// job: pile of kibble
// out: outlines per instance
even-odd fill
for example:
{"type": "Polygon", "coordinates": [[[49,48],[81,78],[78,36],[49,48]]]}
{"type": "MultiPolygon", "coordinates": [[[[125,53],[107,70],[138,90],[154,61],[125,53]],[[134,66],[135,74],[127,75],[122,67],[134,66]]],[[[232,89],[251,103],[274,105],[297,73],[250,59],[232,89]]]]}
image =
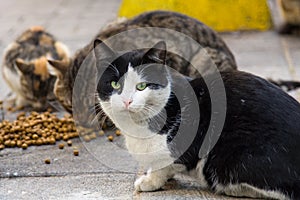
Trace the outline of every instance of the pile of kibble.
{"type": "MultiPolygon", "coordinates": [[[[76,127],[73,119],[71,115],[67,114],[62,118],[58,118],[55,113],[48,111],[41,113],[36,112],[32,112],[27,114],[24,112],[19,113],[16,120],[11,122],[7,120],[3,120],[0,124],[0,149],[17,147],[25,149],[33,145],[37,146],[44,145],[54,145],[58,141],[63,140],[67,142],[70,147],[71,142],[70,139],[75,138],[81,136],[84,141],[88,142],[100,136],[106,135],[103,130],[97,131],[91,129],[80,127],[76,127]]],[[[107,139],[112,142],[114,139],[113,135],[107,135],[107,139]]],[[[120,136],[121,134],[120,130],[116,130],[115,133],[116,136],[120,136]]]]}
{"type": "Polygon", "coordinates": [[[29,146],[34,145],[52,145],[61,140],[67,141],[72,138],[78,137],[79,135],[74,124],[73,118],[69,115],[59,118],[54,114],[48,111],[42,113],[32,112],[26,115],[26,113],[22,112],[18,114],[17,119],[11,122],[6,120],[0,121],[0,150],[1,150],[7,147],[17,147],[25,149],[29,146]]]}

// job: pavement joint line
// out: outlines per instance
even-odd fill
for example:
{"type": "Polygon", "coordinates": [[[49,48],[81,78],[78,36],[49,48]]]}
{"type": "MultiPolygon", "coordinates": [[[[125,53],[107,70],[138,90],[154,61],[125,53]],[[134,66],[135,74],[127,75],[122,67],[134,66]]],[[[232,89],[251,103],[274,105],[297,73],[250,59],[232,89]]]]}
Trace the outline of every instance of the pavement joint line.
{"type": "Polygon", "coordinates": [[[58,174],[50,173],[45,173],[35,174],[29,175],[31,174],[26,175],[26,174],[18,176],[17,174],[16,176],[12,174],[11,175],[7,175],[1,176],[0,174],[0,180],[3,179],[14,179],[31,178],[41,178],[58,177],[56,178],[64,177],[68,177],[85,176],[102,175],[108,175],[106,174],[113,175],[125,175],[123,174],[130,175],[134,175],[134,173],[120,172],[82,172],[78,173],[56,173],[58,174]]]}
{"type": "Polygon", "coordinates": [[[280,38],[281,44],[283,48],[284,52],[284,57],[287,62],[288,66],[288,69],[293,79],[294,77],[294,80],[297,76],[295,75],[297,74],[295,68],[294,64],[293,63],[289,49],[286,41],[285,38],[280,38]]]}
{"type": "MultiPolygon", "coordinates": [[[[249,68],[256,67],[261,67],[262,68],[267,66],[261,65],[253,65],[249,66],[245,65],[239,65],[240,68],[251,69],[249,68]]],[[[286,65],[272,65],[273,68],[277,68],[286,67],[286,65]]],[[[256,73],[256,75],[261,75],[257,73],[256,73]]]]}
{"type": "MultiPolygon", "coordinates": [[[[289,49],[285,38],[281,38],[280,36],[280,41],[283,48],[284,53],[284,57],[285,59],[288,64],[288,70],[292,78],[292,79],[296,80],[300,78],[299,77],[297,74],[297,70],[296,72],[295,66],[293,62],[293,60],[291,56],[290,51],[289,49]]],[[[296,93],[296,99],[299,100],[300,98],[300,91],[298,90],[294,93],[296,93]]]]}

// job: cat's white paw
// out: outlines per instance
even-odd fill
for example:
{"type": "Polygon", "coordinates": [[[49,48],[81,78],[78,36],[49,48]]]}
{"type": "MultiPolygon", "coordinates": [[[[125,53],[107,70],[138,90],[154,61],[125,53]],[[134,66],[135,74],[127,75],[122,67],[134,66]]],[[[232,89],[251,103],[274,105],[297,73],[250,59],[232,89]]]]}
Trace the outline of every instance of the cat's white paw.
{"type": "Polygon", "coordinates": [[[164,181],[156,177],[146,176],[148,175],[143,175],[135,181],[134,186],[135,186],[135,190],[139,192],[144,191],[154,191],[159,189],[164,185],[164,181]]]}

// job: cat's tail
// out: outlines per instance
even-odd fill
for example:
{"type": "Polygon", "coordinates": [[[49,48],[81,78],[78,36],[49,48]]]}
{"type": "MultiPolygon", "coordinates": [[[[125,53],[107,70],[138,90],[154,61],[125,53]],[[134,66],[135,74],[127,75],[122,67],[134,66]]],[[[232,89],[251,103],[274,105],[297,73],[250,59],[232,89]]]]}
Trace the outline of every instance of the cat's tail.
{"type": "Polygon", "coordinates": [[[300,88],[300,81],[294,81],[290,80],[286,81],[278,80],[277,81],[270,79],[268,79],[268,81],[284,90],[285,91],[290,91],[295,90],[299,88],[300,88]]]}

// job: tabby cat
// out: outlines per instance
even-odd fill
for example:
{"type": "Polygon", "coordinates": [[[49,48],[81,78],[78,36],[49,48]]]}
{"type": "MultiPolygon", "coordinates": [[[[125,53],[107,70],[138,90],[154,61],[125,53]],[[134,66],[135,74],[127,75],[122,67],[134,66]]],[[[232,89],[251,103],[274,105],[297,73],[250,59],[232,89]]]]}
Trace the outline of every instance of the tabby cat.
{"type": "Polygon", "coordinates": [[[217,109],[214,113],[211,106],[222,96],[216,84],[217,76],[213,73],[189,81],[188,85],[184,84],[185,77],[179,80],[165,64],[167,61],[166,44],[162,41],[147,50],[135,50],[125,53],[115,52],[99,40],[95,40],[95,47],[96,64],[98,72],[102,74],[97,85],[98,102],[105,113],[124,134],[127,148],[132,155],[141,163],[149,167],[147,173],[136,180],[134,185],[137,191],[155,191],[164,186],[168,179],[181,172],[198,180],[203,188],[208,188],[217,193],[240,197],[284,199],[300,199],[300,110],[300,104],[281,89],[267,81],[251,74],[235,70],[220,73],[225,88],[227,101],[217,103],[217,109]],[[219,139],[210,151],[206,154],[200,155],[200,151],[207,135],[213,135],[219,125],[215,120],[226,107],[224,123],[219,139]],[[195,110],[193,104],[199,107],[200,115],[197,119],[190,114],[195,110]],[[192,88],[191,93],[196,94],[196,100],[190,98],[188,86],[192,88]],[[113,55],[117,58],[105,65],[105,60],[113,55]],[[193,133],[192,129],[196,127],[196,134],[189,143],[188,141],[193,133]],[[180,97],[175,94],[178,90],[184,94],[180,97]],[[218,99],[212,99],[212,94],[216,95],[218,99]],[[210,123],[213,123],[213,129],[209,129],[210,123]],[[106,48],[98,48],[99,43],[106,48]],[[182,131],[181,127],[189,127],[182,131]],[[183,149],[184,144],[187,148],[183,149]]]}
{"type": "Polygon", "coordinates": [[[42,110],[49,106],[47,103],[55,98],[53,91],[56,78],[55,74],[49,66],[48,59],[54,59],[67,61],[69,57],[69,50],[65,45],[58,41],[49,33],[45,31],[43,27],[35,26],[25,31],[13,42],[8,46],[4,52],[2,71],[5,80],[13,92],[16,94],[15,105],[19,108],[26,106],[30,106],[37,110],[42,110]]]}
{"type": "MultiPolygon", "coordinates": [[[[109,38],[122,32],[139,28],[154,27],[170,29],[184,34],[190,37],[200,44],[203,48],[197,53],[202,56],[193,55],[194,58],[203,58],[203,52],[207,53],[207,59],[212,59],[220,71],[224,71],[236,69],[236,63],[233,55],[219,35],[207,26],[195,19],[178,13],[165,11],[154,11],[145,13],[131,19],[112,24],[100,31],[100,33],[95,37],[103,40],[109,38]]],[[[58,78],[54,92],[57,98],[68,111],[72,113],[72,91],[76,76],[81,65],[93,48],[93,41],[82,49],[77,52],[73,59],[67,62],[55,61],[56,60],[49,61],[56,69],[58,78]]],[[[151,33],[146,30],[139,30],[139,32],[124,34],[120,36],[111,42],[111,46],[116,50],[125,50],[129,47],[134,48],[141,46],[149,46],[156,40],[161,37],[162,32],[151,33]],[[146,33],[147,39],[143,38],[146,33]],[[140,35],[140,39],[136,37],[140,35]]],[[[167,64],[178,71],[187,76],[195,77],[197,73],[193,68],[189,68],[189,62],[187,62],[179,56],[168,53],[167,60],[167,64]]],[[[182,41],[180,45],[180,50],[188,51],[192,47],[182,41]]],[[[203,73],[208,70],[209,66],[205,60],[203,59],[201,68],[203,73]]],[[[183,55],[188,52],[182,52],[183,55]]]]}

